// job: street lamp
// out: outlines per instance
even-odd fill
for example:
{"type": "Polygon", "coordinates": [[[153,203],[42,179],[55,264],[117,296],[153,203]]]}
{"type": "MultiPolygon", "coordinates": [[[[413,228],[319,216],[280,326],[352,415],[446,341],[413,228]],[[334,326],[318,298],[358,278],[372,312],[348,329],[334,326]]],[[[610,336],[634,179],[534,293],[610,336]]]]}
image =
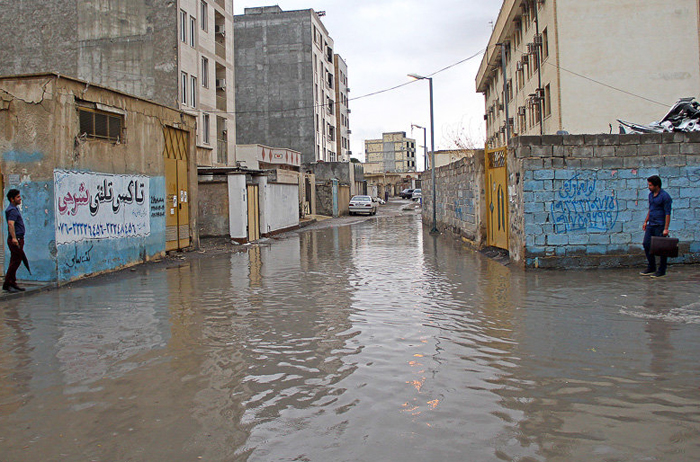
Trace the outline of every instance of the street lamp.
{"type": "Polygon", "coordinates": [[[428,169],[427,164],[428,166],[427,157],[427,146],[426,135],[427,131],[426,128],[415,124],[411,124],[412,130],[413,128],[422,129],[424,133],[424,145],[423,143],[424,151],[424,171],[428,169]]]}
{"type": "Polygon", "coordinates": [[[433,199],[432,201],[433,213],[433,219],[432,228],[430,231],[431,234],[435,234],[439,233],[436,224],[437,221],[436,216],[436,189],[435,166],[434,128],[433,94],[433,84],[432,77],[427,77],[416,74],[408,74],[409,77],[416,80],[429,80],[430,106],[431,141],[431,171],[433,199]]]}

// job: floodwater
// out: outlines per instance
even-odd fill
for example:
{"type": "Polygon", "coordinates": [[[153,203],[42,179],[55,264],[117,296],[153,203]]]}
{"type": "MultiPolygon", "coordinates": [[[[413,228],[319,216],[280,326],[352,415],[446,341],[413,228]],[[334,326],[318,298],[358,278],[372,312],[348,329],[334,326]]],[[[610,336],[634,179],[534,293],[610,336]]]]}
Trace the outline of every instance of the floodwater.
{"type": "Polygon", "coordinates": [[[0,311],[0,461],[667,461],[694,461],[700,459],[700,271],[695,267],[672,267],[666,280],[645,279],[632,270],[578,271],[522,271],[502,265],[461,247],[450,238],[429,236],[416,215],[370,220],[354,225],[305,232],[242,252],[162,266],[151,266],[4,303],[0,311]]]}

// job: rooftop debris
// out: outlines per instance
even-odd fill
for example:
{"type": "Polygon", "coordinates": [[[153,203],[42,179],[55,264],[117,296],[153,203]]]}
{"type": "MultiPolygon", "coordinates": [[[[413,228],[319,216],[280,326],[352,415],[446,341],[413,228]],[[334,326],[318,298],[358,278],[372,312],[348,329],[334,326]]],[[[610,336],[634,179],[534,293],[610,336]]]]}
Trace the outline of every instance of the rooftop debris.
{"type": "Polygon", "coordinates": [[[621,134],[628,134],[684,132],[700,132],[700,104],[691,97],[679,99],[668,112],[664,118],[659,121],[645,125],[628,122],[618,119],[621,134]]]}

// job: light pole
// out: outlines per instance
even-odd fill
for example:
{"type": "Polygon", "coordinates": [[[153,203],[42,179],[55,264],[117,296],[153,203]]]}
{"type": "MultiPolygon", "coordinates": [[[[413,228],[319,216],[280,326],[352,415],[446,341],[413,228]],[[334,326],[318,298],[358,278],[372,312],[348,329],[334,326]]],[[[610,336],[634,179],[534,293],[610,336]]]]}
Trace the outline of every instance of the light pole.
{"type": "Polygon", "coordinates": [[[424,146],[423,144],[424,150],[424,171],[427,170],[428,163],[427,160],[427,143],[426,139],[427,135],[426,136],[427,131],[426,128],[415,124],[411,124],[412,129],[413,128],[422,129],[424,133],[424,146]]]}
{"type": "Polygon", "coordinates": [[[409,74],[408,77],[418,80],[429,80],[430,108],[431,141],[431,172],[433,200],[432,201],[433,217],[432,228],[430,231],[431,234],[435,234],[439,233],[436,224],[437,221],[436,216],[436,187],[435,164],[434,130],[434,121],[433,98],[433,82],[432,77],[427,77],[416,74],[409,74]]]}

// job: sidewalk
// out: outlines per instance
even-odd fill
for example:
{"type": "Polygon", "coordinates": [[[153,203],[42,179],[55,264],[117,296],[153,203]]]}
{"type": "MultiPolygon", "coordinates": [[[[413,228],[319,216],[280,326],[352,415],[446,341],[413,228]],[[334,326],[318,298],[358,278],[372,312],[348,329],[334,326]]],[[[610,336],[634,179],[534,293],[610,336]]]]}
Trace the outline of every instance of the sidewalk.
{"type": "Polygon", "coordinates": [[[46,290],[49,290],[57,287],[56,282],[46,282],[26,281],[18,280],[17,282],[19,286],[27,290],[23,292],[11,293],[0,289],[0,301],[23,297],[27,295],[32,294],[46,290]]]}

